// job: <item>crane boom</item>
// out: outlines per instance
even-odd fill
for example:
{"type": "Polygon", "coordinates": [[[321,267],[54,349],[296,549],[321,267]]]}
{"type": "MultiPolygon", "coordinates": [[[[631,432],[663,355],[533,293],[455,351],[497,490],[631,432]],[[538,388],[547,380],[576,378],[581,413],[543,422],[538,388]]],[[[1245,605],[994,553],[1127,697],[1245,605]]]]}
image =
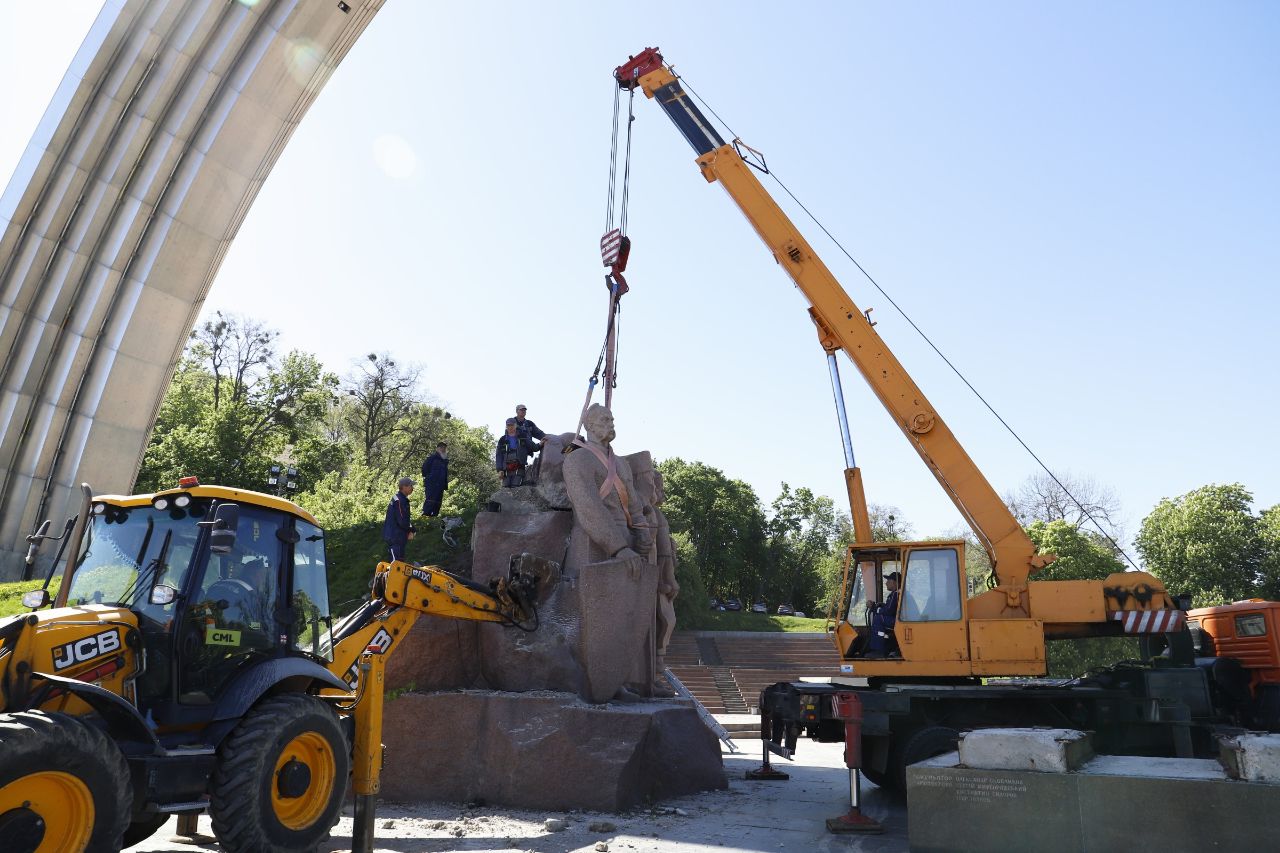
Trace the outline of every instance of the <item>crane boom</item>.
{"type": "MultiPolygon", "coordinates": [[[[737,140],[726,144],[657,53],[651,47],[614,71],[620,87],[638,87],[661,106],[699,155],[696,162],[706,180],[722,186],[806,298],[822,344],[829,353],[838,348],[846,353],[975,533],[989,557],[1010,609],[1027,611],[1026,583],[1030,575],[1053,559],[1036,553],[1035,545],[930,402],[803,235],[760,182],[740,151],[747,147],[737,140]]],[[[855,469],[849,469],[850,493],[855,505],[861,496],[861,482],[855,469]]]]}

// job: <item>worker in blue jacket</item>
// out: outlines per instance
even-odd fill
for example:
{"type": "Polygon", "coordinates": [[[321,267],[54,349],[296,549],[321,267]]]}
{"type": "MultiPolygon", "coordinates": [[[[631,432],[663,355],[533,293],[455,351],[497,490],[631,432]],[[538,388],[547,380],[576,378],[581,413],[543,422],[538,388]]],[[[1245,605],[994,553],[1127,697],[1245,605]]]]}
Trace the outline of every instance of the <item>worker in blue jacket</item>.
{"type": "Polygon", "coordinates": [[[526,418],[527,408],[524,404],[518,404],[516,408],[516,414],[515,418],[518,434],[529,441],[530,445],[536,450],[541,449],[537,442],[545,438],[545,434],[533,421],[526,418]]]}
{"type": "Polygon", "coordinates": [[[534,451],[531,440],[520,434],[516,418],[507,418],[506,423],[506,433],[498,439],[495,449],[495,466],[502,480],[502,485],[506,487],[516,487],[524,484],[527,464],[534,451]]]}
{"type": "Polygon", "coordinates": [[[403,477],[398,481],[398,490],[391,500],[386,511],[383,529],[383,538],[389,549],[391,561],[404,560],[408,542],[417,531],[411,520],[411,510],[408,497],[413,493],[415,483],[411,478],[403,477]]]}
{"type": "Polygon", "coordinates": [[[423,486],[424,490],[423,515],[429,517],[436,517],[439,513],[444,492],[448,483],[448,467],[447,444],[439,441],[435,450],[424,462],[422,466],[423,486]]]}
{"type": "Polygon", "coordinates": [[[866,657],[884,657],[898,652],[898,646],[896,637],[893,632],[896,624],[896,613],[898,605],[898,589],[900,578],[899,572],[891,572],[885,579],[886,598],[882,603],[870,603],[873,614],[866,657]]]}

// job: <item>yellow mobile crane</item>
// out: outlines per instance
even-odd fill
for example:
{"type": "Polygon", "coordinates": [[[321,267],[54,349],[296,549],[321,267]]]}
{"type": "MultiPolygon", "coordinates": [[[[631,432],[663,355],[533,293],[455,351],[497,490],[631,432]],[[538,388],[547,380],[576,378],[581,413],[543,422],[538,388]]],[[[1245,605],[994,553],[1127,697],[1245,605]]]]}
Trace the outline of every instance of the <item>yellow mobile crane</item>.
{"type": "Polygon", "coordinates": [[[842,658],[854,661],[853,672],[872,677],[960,677],[1045,674],[1046,639],[1174,630],[1183,623],[1183,615],[1158,579],[1144,572],[1118,572],[1101,581],[1027,581],[1054,557],[1040,554],[1019,523],[870,322],[761,183],[747,158],[759,164],[758,154],[737,139],[727,144],[688,94],[656,48],[648,48],[614,71],[619,88],[641,91],[661,107],[697,152],[697,165],[706,180],[722,186],[811,305],[809,313],[831,365],[833,384],[840,397],[835,352],[842,351],[848,356],[967,522],[987,553],[993,569],[993,588],[967,599],[964,542],[872,542],[861,475],[854,462],[842,404],[838,404],[846,452],[846,478],[856,541],[849,549],[840,609],[831,632],[842,658]],[[883,581],[892,572],[900,576],[895,655],[882,658],[865,658],[868,628],[855,617],[866,610],[867,602],[884,602],[883,581]]]}
{"type": "Polygon", "coordinates": [[[866,681],[780,683],[764,690],[760,699],[765,759],[762,776],[776,773],[767,763],[770,752],[790,758],[800,732],[822,741],[845,741],[852,811],[827,823],[833,831],[873,831],[876,825],[858,812],[859,771],[879,785],[902,789],[908,765],[953,748],[960,730],[1001,725],[1046,725],[1091,730],[1097,751],[1122,754],[1205,755],[1215,752],[1214,733],[1233,726],[1278,727],[1273,691],[1242,692],[1239,661],[1197,656],[1186,622],[1187,599],[1170,595],[1159,579],[1140,571],[1116,573],[1102,580],[1030,581],[1054,557],[1040,554],[1013,515],[876,330],[755,175],[768,170],[761,156],[738,139],[726,143],[655,48],[648,48],[613,71],[619,90],[639,91],[659,105],[693,147],[704,179],[721,185],[810,304],[809,313],[828,358],[845,447],[846,478],[856,541],[847,549],[843,589],[828,628],[846,670],[866,681]],[[846,353],[973,531],[993,566],[989,589],[968,594],[963,541],[872,542],[861,476],[853,457],[834,354],[846,353]],[[1047,640],[1135,634],[1144,646],[1146,664],[1123,664],[1071,682],[1045,682],[1047,640]],[[873,610],[894,609],[887,651],[868,654],[873,610]],[[988,685],[987,676],[1026,676],[1031,678],[988,685]],[[900,577],[900,593],[885,595],[888,577],[900,577]]]}
{"type": "MultiPolygon", "coordinates": [[[[313,850],[337,823],[349,778],[356,800],[355,851],[372,850],[374,801],[381,767],[382,663],[415,621],[424,614],[537,628],[537,591],[552,566],[531,558],[515,557],[508,576],[486,587],[439,569],[400,562],[377,564],[368,601],[335,625],[330,613],[324,531],[310,513],[286,499],[250,491],[203,485],[185,477],[177,488],[146,495],[94,497],[85,485],[81,511],[61,537],[66,559],[56,601],[50,602],[48,585],[23,597],[32,612],[0,620],[0,847],[7,853],[115,851],[145,839],[171,816],[208,811],[222,849],[236,853],[313,850]]],[[[31,538],[33,553],[47,536],[47,522],[31,538]]]]}

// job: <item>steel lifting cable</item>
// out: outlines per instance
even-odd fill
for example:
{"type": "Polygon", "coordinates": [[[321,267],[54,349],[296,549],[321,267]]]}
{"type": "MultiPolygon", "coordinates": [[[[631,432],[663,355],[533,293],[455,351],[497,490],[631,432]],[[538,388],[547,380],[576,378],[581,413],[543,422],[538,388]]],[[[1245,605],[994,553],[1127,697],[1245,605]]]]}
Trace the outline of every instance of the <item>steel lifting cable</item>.
{"type": "Polygon", "coordinates": [[[602,256],[606,266],[612,267],[606,278],[609,289],[609,302],[604,339],[594,370],[589,378],[587,391],[575,433],[580,432],[603,368],[605,372],[606,407],[611,403],[611,390],[617,387],[617,372],[618,335],[621,297],[629,289],[621,275],[625,266],[629,245],[626,235],[629,201],[629,187],[631,171],[632,129],[634,121],[634,89],[629,92],[626,134],[624,148],[621,193],[618,189],[618,168],[620,101],[620,88],[614,85],[609,172],[604,236],[601,242],[602,256]]]}
{"type": "MultiPolygon", "coordinates": [[[[1041,468],[1081,511],[1114,549],[1135,569],[1139,568],[1136,563],[1032,449],[970,381],[903,309],[853,256],[831,232],[781,180],[772,169],[762,168],[825,235],[908,323],[1041,468]]],[[[702,104],[729,132],[736,141],[740,141],[740,137],[688,83],[686,78],[680,77],[682,87],[702,104]]]]}
{"type": "Polygon", "coordinates": [[[618,118],[620,106],[620,89],[615,84],[613,88],[614,94],[610,158],[607,192],[607,202],[604,232],[608,234],[613,228],[614,220],[616,172],[616,164],[618,145],[618,118]]]}

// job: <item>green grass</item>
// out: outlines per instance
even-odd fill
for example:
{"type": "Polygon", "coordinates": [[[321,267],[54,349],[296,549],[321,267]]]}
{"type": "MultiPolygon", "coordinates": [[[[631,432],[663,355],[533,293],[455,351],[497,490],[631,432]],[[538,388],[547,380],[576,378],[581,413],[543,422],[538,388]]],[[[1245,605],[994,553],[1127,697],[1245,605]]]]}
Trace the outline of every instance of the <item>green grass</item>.
{"type": "MultiPolygon", "coordinates": [[[[0,583],[0,618],[22,613],[29,611],[21,605],[21,598],[24,593],[38,589],[42,586],[44,580],[33,580],[5,583],[0,583]]],[[[59,587],[60,578],[55,578],[50,585],[50,598],[55,597],[59,587]]]]}
{"type": "Polygon", "coordinates": [[[709,610],[700,614],[693,620],[694,624],[677,623],[677,630],[734,631],[800,633],[807,632],[825,632],[827,626],[825,619],[756,614],[747,612],[713,611],[709,610]]]}

